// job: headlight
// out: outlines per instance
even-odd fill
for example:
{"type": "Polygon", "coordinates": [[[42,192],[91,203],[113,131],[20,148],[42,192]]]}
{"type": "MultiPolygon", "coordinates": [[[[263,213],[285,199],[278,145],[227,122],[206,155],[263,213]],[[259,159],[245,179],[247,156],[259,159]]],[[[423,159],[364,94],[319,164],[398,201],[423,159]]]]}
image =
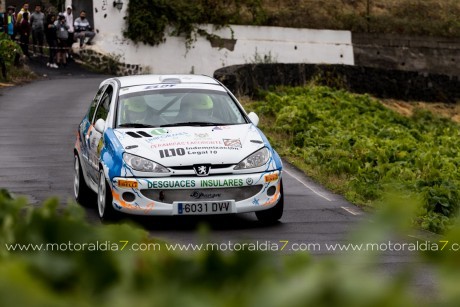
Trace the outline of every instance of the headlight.
{"type": "Polygon", "coordinates": [[[134,170],[142,172],[164,173],[168,173],[170,171],[161,165],[150,160],[145,159],[128,153],[124,153],[123,158],[124,162],[128,165],[134,170]]]}
{"type": "Polygon", "coordinates": [[[235,170],[246,169],[254,168],[262,166],[268,162],[270,155],[269,150],[265,147],[261,149],[252,154],[243,160],[234,168],[235,170]]]}

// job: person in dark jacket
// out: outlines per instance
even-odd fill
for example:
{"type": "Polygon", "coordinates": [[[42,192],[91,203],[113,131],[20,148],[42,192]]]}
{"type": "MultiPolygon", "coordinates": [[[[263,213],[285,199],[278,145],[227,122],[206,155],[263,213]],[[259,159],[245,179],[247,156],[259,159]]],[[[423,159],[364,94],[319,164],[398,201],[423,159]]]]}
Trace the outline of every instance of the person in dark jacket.
{"type": "Polygon", "coordinates": [[[54,14],[49,14],[47,17],[47,21],[45,27],[45,33],[48,45],[50,49],[49,50],[49,60],[47,64],[48,67],[54,68],[58,68],[58,67],[55,63],[56,50],[57,46],[57,28],[55,24],[56,19],[56,15],[54,14]]]}
{"type": "Polygon", "coordinates": [[[30,57],[29,52],[29,43],[30,33],[31,29],[29,21],[29,13],[25,11],[22,15],[23,17],[21,21],[18,26],[18,30],[20,37],[20,43],[22,51],[25,56],[30,57]]]}

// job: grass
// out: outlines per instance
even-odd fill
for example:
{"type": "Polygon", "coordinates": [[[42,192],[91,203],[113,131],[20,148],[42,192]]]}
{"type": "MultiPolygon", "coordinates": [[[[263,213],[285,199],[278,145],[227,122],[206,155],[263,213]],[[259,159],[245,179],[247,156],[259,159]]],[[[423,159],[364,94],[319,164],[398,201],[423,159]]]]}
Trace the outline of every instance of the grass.
{"type": "Polygon", "coordinates": [[[386,193],[395,191],[409,198],[421,199],[422,204],[415,222],[423,228],[438,233],[445,231],[457,215],[460,204],[460,155],[456,149],[460,147],[459,126],[446,117],[458,118],[458,106],[449,107],[419,103],[405,104],[388,101],[381,102],[366,95],[355,95],[345,91],[311,85],[303,88],[278,87],[272,92],[264,93],[261,101],[243,101],[248,109],[256,111],[261,118],[261,127],[282,156],[291,162],[317,181],[334,191],[343,195],[350,201],[365,208],[373,208],[379,205],[386,193]]]}
{"type": "Polygon", "coordinates": [[[356,32],[366,32],[387,33],[457,37],[460,33],[460,2],[455,0],[335,0],[262,0],[261,4],[266,17],[263,24],[277,26],[324,29],[350,30],[356,32]]]}
{"type": "Polygon", "coordinates": [[[32,72],[28,66],[25,65],[21,67],[10,67],[7,72],[7,78],[0,77],[0,88],[4,87],[8,87],[18,85],[24,84],[32,81],[38,78],[38,77],[33,71],[32,72]]]}

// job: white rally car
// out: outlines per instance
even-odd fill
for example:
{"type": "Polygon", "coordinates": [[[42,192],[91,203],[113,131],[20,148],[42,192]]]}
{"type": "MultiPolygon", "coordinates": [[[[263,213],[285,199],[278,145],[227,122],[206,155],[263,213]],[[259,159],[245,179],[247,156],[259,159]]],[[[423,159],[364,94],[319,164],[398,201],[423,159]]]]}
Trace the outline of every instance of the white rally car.
{"type": "Polygon", "coordinates": [[[74,152],[74,194],[78,202],[85,202],[91,190],[97,193],[98,212],[101,218],[110,218],[116,211],[139,215],[175,215],[220,214],[255,212],[259,220],[265,223],[273,223],[281,218],[283,211],[282,160],[257,126],[259,119],[255,113],[246,114],[239,102],[226,87],[212,77],[193,75],[144,75],[108,79],[102,82],[96,95],[78,128],[74,152]]]}

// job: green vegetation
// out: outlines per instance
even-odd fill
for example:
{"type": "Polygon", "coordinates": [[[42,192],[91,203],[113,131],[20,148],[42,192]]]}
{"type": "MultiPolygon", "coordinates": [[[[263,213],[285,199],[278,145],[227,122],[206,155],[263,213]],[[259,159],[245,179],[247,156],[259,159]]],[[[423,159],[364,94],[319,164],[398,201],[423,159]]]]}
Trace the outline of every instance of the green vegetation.
{"type": "MultiPolygon", "coordinates": [[[[439,273],[439,288],[436,292],[424,293],[425,299],[421,300],[413,290],[410,277],[415,267],[409,266],[387,279],[377,272],[376,253],[360,252],[340,254],[340,261],[328,258],[317,259],[310,257],[306,252],[289,255],[276,254],[272,252],[226,252],[206,251],[183,253],[166,251],[164,243],[151,239],[146,231],[131,225],[90,225],[86,222],[83,209],[76,205],[69,205],[59,210],[57,200],[53,199],[40,206],[27,205],[24,199],[12,200],[5,191],[0,191],[0,294],[3,306],[68,306],[71,301],[73,306],[225,306],[411,306],[457,306],[460,301],[458,286],[460,279],[460,265],[458,261],[458,252],[441,251],[445,241],[435,241],[440,250],[425,253],[425,257],[439,273]],[[163,248],[144,252],[131,250],[127,247],[121,250],[126,242],[141,244],[159,243],[163,248]],[[118,250],[112,247],[105,250],[76,249],[77,244],[98,244],[118,245],[118,250]],[[28,244],[54,244],[61,246],[61,250],[33,251],[28,244]],[[29,246],[29,251],[8,249],[6,244],[29,246]]],[[[415,202],[405,202],[406,206],[389,206],[374,217],[374,223],[359,228],[353,242],[381,242],[391,233],[406,231],[415,202]]],[[[452,246],[460,241],[460,227],[456,226],[446,239],[452,246]]]]}
{"type": "Polygon", "coordinates": [[[355,95],[342,90],[336,90],[326,87],[309,86],[301,88],[278,87],[272,92],[264,93],[261,101],[252,103],[248,106],[264,117],[261,128],[270,136],[273,143],[282,155],[290,160],[309,175],[336,191],[342,194],[353,203],[364,206],[375,206],[387,191],[398,191],[402,194],[422,199],[423,204],[416,222],[426,229],[436,232],[443,232],[458,212],[460,201],[460,138],[460,128],[456,123],[434,115],[427,110],[415,110],[411,117],[405,117],[383,106],[380,102],[365,95],[355,95]]]}
{"type": "Polygon", "coordinates": [[[200,28],[199,24],[214,24],[217,28],[227,26],[231,24],[246,25],[258,25],[321,29],[348,30],[356,32],[393,33],[400,34],[456,37],[460,36],[460,2],[456,0],[307,0],[231,0],[227,1],[213,0],[197,0],[193,1],[181,0],[172,1],[160,0],[131,0],[128,5],[128,13],[124,35],[134,41],[154,45],[164,42],[166,34],[184,35],[189,48],[198,34],[210,38],[210,34],[200,28]]]}
{"type": "Polygon", "coordinates": [[[0,82],[4,81],[11,82],[15,84],[19,84],[26,81],[29,81],[35,78],[35,74],[26,67],[24,65],[20,65],[19,60],[22,55],[22,51],[19,45],[15,42],[10,39],[8,35],[4,33],[0,33],[0,82]],[[6,74],[6,78],[2,75],[3,63],[5,66],[6,74]]]}

